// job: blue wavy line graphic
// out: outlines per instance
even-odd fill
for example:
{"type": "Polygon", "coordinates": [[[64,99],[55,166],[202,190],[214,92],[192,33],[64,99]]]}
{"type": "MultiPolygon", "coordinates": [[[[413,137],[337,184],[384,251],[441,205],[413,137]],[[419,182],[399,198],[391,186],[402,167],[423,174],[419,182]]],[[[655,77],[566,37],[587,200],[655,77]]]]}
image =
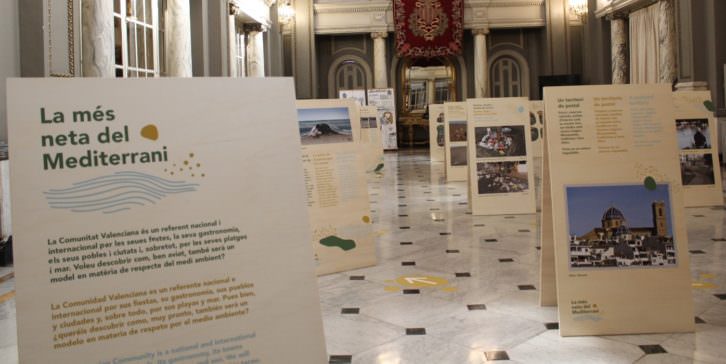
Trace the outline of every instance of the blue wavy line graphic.
{"type": "Polygon", "coordinates": [[[50,207],[56,209],[64,209],[80,213],[101,211],[105,214],[110,214],[131,209],[131,207],[152,205],[171,195],[197,191],[198,184],[181,181],[173,181],[156,176],[138,172],[124,171],[73,183],[71,187],[60,189],[51,189],[43,193],[50,207]]]}

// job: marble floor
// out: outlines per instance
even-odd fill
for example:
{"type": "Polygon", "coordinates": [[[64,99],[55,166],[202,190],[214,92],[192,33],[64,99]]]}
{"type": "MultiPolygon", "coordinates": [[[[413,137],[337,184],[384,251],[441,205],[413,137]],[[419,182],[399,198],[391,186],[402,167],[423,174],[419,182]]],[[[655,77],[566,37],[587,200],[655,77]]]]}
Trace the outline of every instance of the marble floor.
{"type": "Polygon", "coordinates": [[[726,269],[725,212],[723,208],[693,208],[687,210],[697,333],[688,334],[640,335],[563,338],[559,336],[556,308],[539,306],[539,231],[537,215],[473,216],[468,213],[466,183],[445,183],[443,163],[431,164],[425,149],[386,154],[385,176],[371,180],[369,188],[375,228],[378,239],[379,264],[373,267],[321,277],[319,283],[327,346],[331,363],[376,364],[540,363],[726,363],[726,269]],[[422,277],[439,285],[425,284],[416,290],[399,277],[422,277]]]}
{"type": "MultiPolygon", "coordinates": [[[[445,183],[442,163],[431,164],[425,150],[405,150],[398,153],[387,153],[384,176],[372,178],[369,188],[379,257],[378,266],[320,277],[319,283],[329,363],[386,364],[549,363],[726,363],[726,213],[724,207],[687,209],[696,333],[562,338],[559,334],[556,309],[538,305],[539,265],[539,231],[537,215],[473,216],[468,213],[466,183],[445,183]]],[[[0,270],[0,363],[17,363],[15,323],[14,284],[11,267],[0,270]]]]}

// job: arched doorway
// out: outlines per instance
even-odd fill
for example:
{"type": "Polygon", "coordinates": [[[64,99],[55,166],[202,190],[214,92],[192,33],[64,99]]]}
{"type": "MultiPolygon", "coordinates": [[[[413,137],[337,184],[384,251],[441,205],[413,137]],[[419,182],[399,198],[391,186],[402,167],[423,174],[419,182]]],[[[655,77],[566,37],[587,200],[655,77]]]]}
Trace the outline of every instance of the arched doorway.
{"type": "Polygon", "coordinates": [[[328,93],[329,98],[338,98],[338,90],[344,90],[371,89],[372,73],[370,67],[366,61],[359,57],[354,55],[344,55],[335,60],[330,67],[328,75],[328,93]]]}
{"type": "Polygon", "coordinates": [[[455,65],[450,57],[438,57],[429,59],[415,59],[405,58],[401,60],[397,78],[400,110],[399,115],[398,139],[399,145],[406,146],[427,145],[429,140],[428,120],[427,109],[428,104],[439,104],[444,102],[457,100],[457,73],[455,65]]]}
{"type": "Polygon", "coordinates": [[[491,97],[524,97],[529,96],[529,68],[526,59],[516,52],[506,50],[498,52],[492,57],[489,65],[490,75],[490,93],[491,97]]]}

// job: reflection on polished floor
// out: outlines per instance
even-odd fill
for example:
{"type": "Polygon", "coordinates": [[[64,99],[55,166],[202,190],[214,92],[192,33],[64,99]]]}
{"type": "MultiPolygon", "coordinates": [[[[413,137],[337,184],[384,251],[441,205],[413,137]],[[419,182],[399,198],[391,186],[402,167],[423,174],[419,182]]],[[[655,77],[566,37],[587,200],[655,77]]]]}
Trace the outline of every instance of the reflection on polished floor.
{"type": "Polygon", "coordinates": [[[379,252],[379,264],[373,267],[319,278],[319,284],[328,352],[331,356],[330,363],[389,364],[451,364],[495,362],[548,363],[726,363],[726,244],[724,231],[726,212],[723,207],[687,209],[695,311],[697,333],[563,338],[558,334],[556,308],[541,308],[538,303],[539,267],[539,228],[536,215],[522,215],[481,217],[468,214],[466,183],[445,183],[443,163],[431,164],[426,150],[386,154],[386,169],[384,177],[372,179],[369,189],[379,252]]]}
{"type": "MultiPolygon", "coordinates": [[[[726,212],[723,207],[687,209],[696,327],[696,334],[673,334],[562,338],[558,334],[556,309],[538,306],[539,229],[536,215],[497,216],[481,217],[468,214],[466,183],[444,183],[443,163],[429,164],[427,151],[417,150],[386,154],[386,168],[383,177],[372,177],[369,189],[379,252],[378,266],[318,278],[330,363],[431,364],[456,364],[494,362],[539,363],[725,363],[726,353],[726,235],[724,231],[726,212]]],[[[0,309],[0,363],[17,363],[13,269],[0,269],[0,309]]]]}

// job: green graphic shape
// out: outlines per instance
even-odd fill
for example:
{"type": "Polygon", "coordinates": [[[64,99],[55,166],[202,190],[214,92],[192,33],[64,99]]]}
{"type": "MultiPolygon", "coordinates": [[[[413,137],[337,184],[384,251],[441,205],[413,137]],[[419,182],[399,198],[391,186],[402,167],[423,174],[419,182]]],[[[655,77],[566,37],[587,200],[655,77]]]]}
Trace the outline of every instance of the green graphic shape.
{"type": "Polygon", "coordinates": [[[703,103],[707,110],[712,111],[710,112],[715,112],[715,107],[712,101],[711,100],[707,100],[703,102],[703,103]]]}
{"type": "Polygon", "coordinates": [[[656,189],[658,187],[654,178],[650,176],[649,176],[644,179],[644,185],[646,189],[652,191],[656,189]]]}
{"type": "Polygon", "coordinates": [[[319,241],[322,245],[329,247],[336,247],[340,248],[345,251],[353,250],[357,246],[354,240],[345,239],[335,236],[329,236],[324,238],[319,241]]]}
{"type": "Polygon", "coordinates": [[[377,165],[374,171],[375,172],[379,172],[384,168],[384,164],[382,163],[381,163],[377,165]]]}

